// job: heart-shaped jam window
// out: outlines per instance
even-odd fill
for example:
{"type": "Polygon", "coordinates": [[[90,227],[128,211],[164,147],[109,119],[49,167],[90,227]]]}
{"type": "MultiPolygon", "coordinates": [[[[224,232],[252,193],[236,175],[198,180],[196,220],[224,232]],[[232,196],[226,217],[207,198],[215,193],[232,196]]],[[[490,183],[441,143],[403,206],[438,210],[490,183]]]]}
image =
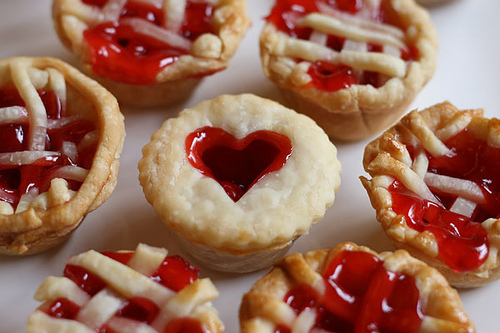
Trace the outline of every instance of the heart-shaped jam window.
{"type": "Polygon", "coordinates": [[[190,163],[204,175],[215,179],[224,189],[230,198],[236,202],[255,184],[267,174],[282,169],[292,151],[292,146],[289,138],[281,134],[266,130],[261,130],[251,133],[242,139],[238,139],[223,129],[207,126],[192,132],[186,139],[186,154],[190,163]]]}

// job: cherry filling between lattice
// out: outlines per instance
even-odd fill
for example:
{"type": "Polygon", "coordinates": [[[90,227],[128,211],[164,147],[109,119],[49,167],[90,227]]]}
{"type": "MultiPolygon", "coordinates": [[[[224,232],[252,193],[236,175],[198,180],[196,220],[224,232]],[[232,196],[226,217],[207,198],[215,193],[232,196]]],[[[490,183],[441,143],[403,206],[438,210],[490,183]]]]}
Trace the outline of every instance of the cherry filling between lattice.
{"type": "Polygon", "coordinates": [[[82,0],[82,5],[72,9],[78,17],[89,24],[89,28],[84,31],[84,38],[89,46],[89,59],[95,74],[120,82],[139,85],[156,83],[156,75],[165,67],[177,61],[180,56],[188,54],[194,41],[203,34],[212,34],[214,29],[211,22],[214,10],[214,1],[185,0],[181,1],[165,0],[138,1],[128,0],[82,0]]]}
{"type": "MultiPolygon", "coordinates": [[[[297,313],[298,318],[303,317],[302,322],[306,323],[307,332],[317,329],[326,332],[407,332],[418,332],[423,318],[418,290],[413,277],[401,273],[389,271],[385,269],[381,260],[374,255],[366,252],[344,250],[338,254],[326,268],[322,275],[326,286],[324,294],[320,295],[310,286],[302,284],[289,291],[283,300],[297,313]]],[[[284,325],[278,325],[274,333],[285,333],[292,332],[290,328],[284,325]]]]}
{"type": "Polygon", "coordinates": [[[40,71],[32,69],[19,68],[13,71],[13,79],[15,86],[7,86],[0,89],[0,211],[5,214],[20,212],[27,209],[35,198],[52,188],[65,188],[69,195],[77,191],[85,179],[91,166],[97,143],[98,131],[91,121],[75,115],[67,115],[66,88],[63,76],[54,69],[40,71]],[[30,78],[36,74],[40,77],[49,77],[50,85],[45,88],[37,88],[30,78]]]}
{"type": "Polygon", "coordinates": [[[28,329],[33,328],[77,329],[81,332],[113,333],[118,332],[151,332],[174,333],[179,332],[210,333],[209,328],[196,317],[206,318],[205,309],[198,308],[217,296],[217,291],[208,279],[198,280],[198,269],[179,256],[167,256],[166,250],[140,244],[134,252],[102,252],[89,251],[69,259],[64,271],[64,278],[49,277],[38,290],[34,298],[45,302],[30,317],[28,329]]]}
{"type": "Polygon", "coordinates": [[[389,3],[385,0],[358,1],[354,0],[317,0],[313,1],[297,0],[278,0],[267,18],[281,33],[271,53],[276,56],[285,56],[297,60],[311,78],[306,85],[330,92],[350,87],[354,84],[369,84],[375,87],[380,87],[391,77],[403,78],[406,74],[406,62],[419,58],[417,52],[413,45],[407,45],[404,31],[392,24],[384,9],[389,3]]]}
{"type": "MultiPolygon", "coordinates": [[[[428,160],[428,170],[424,178],[432,193],[432,197],[425,199],[418,198],[411,194],[399,181],[395,181],[390,188],[393,202],[393,210],[398,214],[404,214],[410,227],[420,232],[427,230],[435,234],[439,247],[439,255],[448,266],[457,271],[468,271],[478,267],[487,260],[489,248],[488,234],[480,223],[490,218],[500,218],[500,177],[498,173],[500,169],[500,149],[491,147],[484,141],[477,138],[466,128],[457,134],[444,141],[443,149],[447,149],[447,153],[439,156],[433,156],[429,152],[425,153],[428,160]]],[[[412,152],[413,158],[422,153],[412,152]]]]}

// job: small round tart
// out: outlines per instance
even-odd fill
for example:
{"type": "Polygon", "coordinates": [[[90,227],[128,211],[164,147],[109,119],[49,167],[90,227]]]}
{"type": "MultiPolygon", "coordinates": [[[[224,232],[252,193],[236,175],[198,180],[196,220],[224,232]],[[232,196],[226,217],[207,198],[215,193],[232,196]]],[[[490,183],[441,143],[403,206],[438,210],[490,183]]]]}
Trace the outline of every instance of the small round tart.
{"type": "Polygon", "coordinates": [[[325,249],[309,252],[304,255],[297,253],[288,255],[278,262],[268,274],[258,280],[243,297],[240,309],[240,324],[242,333],[339,332],[398,332],[405,333],[428,332],[475,332],[475,327],[463,310],[458,294],[440,273],[419,260],[412,257],[405,251],[385,252],[379,254],[366,247],[347,242],[330,249],[325,249]]]}
{"type": "Polygon", "coordinates": [[[377,212],[377,218],[387,234],[397,246],[401,247],[440,270],[448,279],[451,285],[459,287],[475,287],[496,279],[500,276],[500,261],[497,254],[500,243],[500,179],[498,171],[500,167],[500,120],[482,118],[483,110],[459,110],[448,102],[443,102],[420,112],[412,111],[396,125],[366,147],[363,163],[365,170],[374,178],[370,180],[360,177],[377,212]]]}
{"type": "Polygon", "coordinates": [[[340,163],[337,159],[335,146],[330,142],[324,131],[309,118],[272,101],[248,94],[234,96],[225,95],[181,112],[178,118],[168,120],[152,137],[151,142],[143,148],[143,157],[139,164],[139,178],[147,199],[167,225],[172,229],[190,254],[215,269],[238,272],[250,271],[271,265],[276,259],[284,254],[296,238],[307,232],[311,225],[322,218],[327,208],[333,203],[340,181],[340,163]]]}
{"type": "Polygon", "coordinates": [[[56,59],[48,58],[17,58],[0,60],[0,254],[31,254],[45,250],[63,241],[80,223],[87,214],[101,205],[111,194],[115,186],[118,169],[118,158],[121,152],[124,135],[123,119],[116,100],[107,90],[72,67],[56,59]]]}
{"type": "Polygon", "coordinates": [[[333,138],[346,141],[363,139],[379,132],[394,123],[407,108],[416,95],[431,77],[435,68],[437,48],[437,35],[426,10],[415,4],[414,0],[366,0],[362,1],[348,0],[276,0],[260,38],[262,66],[265,73],[280,89],[290,107],[311,117],[333,138]]]}
{"type": "Polygon", "coordinates": [[[93,250],[72,257],[68,260],[64,270],[64,277],[48,277],[35,293],[35,299],[43,303],[29,316],[27,333],[44,332],[50,333],[71,332],[85,333],[106,332],[183,333],[216,333],[223,332],[224,328],[211,301],[219,295],[209,278],[198,279],[198,269],[177,255],[167,257],[167,250],[139,244],[135,251],[106,252],[100,253],[93,250]]]}
{"type": "Polygon", "coordinates": [[[80,57],[84,69],[95,77],[116,96],[120,103],[135,106],[150,107],[174,103],[188,97],[203,77],[225,69],[251,22],[247,13],[245,0],[54,0],[52,10],[55,29],[64,45],[80,57]]]}

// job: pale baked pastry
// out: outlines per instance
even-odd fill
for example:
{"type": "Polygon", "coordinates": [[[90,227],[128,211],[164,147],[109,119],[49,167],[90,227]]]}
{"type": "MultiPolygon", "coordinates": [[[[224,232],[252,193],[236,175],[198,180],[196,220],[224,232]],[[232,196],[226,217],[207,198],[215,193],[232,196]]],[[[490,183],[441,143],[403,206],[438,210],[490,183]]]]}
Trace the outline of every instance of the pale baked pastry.
{"type": "Polygon", "coordinates": [[[455,0],[416,0],[416,2],[422,5],[427,6],[433,6],[442,4],[454,1],[455,0]]]}
{"type": "Polygon", "coordinates": [[[411,256],[405,251],[385,252],[378,254],[368,248],[350,243],[342,243],[333,248],[313,251],[304,255],[297,253],[288,255],[278,262],[270,272],[255,283],[249,292],[244,295],[240,309],[240,324],[242,333],[337,332],[399,332],[403,333],[424,332],[475,332],[475,327],[463,310],[458,294],[439,272],[411,256]]]}
{"type": "Polygon", "coordinates": [[[101,253],[91,250],[73,257],[68,260],[64,270],[64,277],[48,277],[35,293],[36,300],[43,302],[29,317],[27,333],[53,333],[70,332],[74,333],[115,332],[174,333],[180,332],[201,333],[221,333],[225,329],[210,301],[218,296],[218,291],[208,278],[198,279],[198,269],[177,255],[167,257],[167,250],[139,244],[135,251],[105,252],[101,253]]]}
{"type": "Polygon", "coordinates": [[[178,117],[165,122],[143,149],[143,157],[139,163],[139,179],[147,199],[165,223],[179,239],[181,244],[190,254],[214,269],[237,272],[251,271],[271,265],[276,259],[284,254],[296,238],[307,232],[311,225],[322,218],[327,208],[333,203],[340,181],[340,163],[336,157],[336,149],[322,129],[309,118],[272,101],[248,94],[233,96],[225,95],[182,111],[178,117]]]}
{"type": "Polygon", "coordinates": [[[437,36],[427,11],[410,0],[374,0],[356,1],[314,0],[310,1],[288,0],[276,0],[260,38],[262,64],[264,72],[281,90],[289,106],[312,117],[332,138],[343,140],[359,140],[377,133],[394,123],[405,111],[416,95],[431,77],[435,68],[437,48],[437,36]]]}
{"type": "Polygon", "coordinates": [[[90,73],[115,95],[120,102],[128,105],[149,107],[174,103],[187,97],[197,85],[203,77],[225,69],[249,26],[250,20],[247,12],[245,0],[54,0],[52,9],[55,28],[59,37],[65,46],[80,57],[84,70],[90,73]]]}
{"type": "Polygon", "coordinates": [[[500,180],[498,171],[500,166],[500,120],[482,118],[483,110],[459,110],[447,101],[419,112],[413,110],[396,125],[366,147],[363,164],[366,170],[373,178],[369,180],[363,177],[361,179],[377,212],[377,217],[386,233],[397,246],[404,248],[414,255],[440,270],[448,279],[451,285],[459,287],[475,287],[500,277],[500,260],[497,255],[500,244],[500,201],[500,180]]]}
{"type": "Polygon", "coordinates": [[[30,254],[42,251],[63,241],[80,223],[87,214],[101,205],[111,194],[115,186],[118,169],[118,158],[121,152],[124,134],[123,119],[116,100],[107,90],[72,67],[58,60],[50,58],[25,58],[20,57],[0,60],[0,254],[30,254]]]}

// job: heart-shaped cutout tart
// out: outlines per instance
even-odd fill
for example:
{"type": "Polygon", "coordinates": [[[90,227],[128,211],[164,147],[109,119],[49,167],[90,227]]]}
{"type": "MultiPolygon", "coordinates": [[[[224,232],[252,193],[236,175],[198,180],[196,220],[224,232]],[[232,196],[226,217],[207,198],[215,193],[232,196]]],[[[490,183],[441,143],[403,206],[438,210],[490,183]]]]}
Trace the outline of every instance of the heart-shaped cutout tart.
{"type": "Polygon", "coordinates": [[[237,95],[224,95],[180,112],[178,117],[168,119],[159,130],[152,135],[151,141],[143,149],[143,157],[139,163],[139,178],[146,197],[179,241],[180,245],[193,256],[213,269],[230,272],[248,272],[269,266],[282,256],[299,236],[307,232],[312,224],[319,221],[333,201],[340,182],[340,163],[336,156],[336,149],[322,129],[311,119],[275,102],[249,94],[237,95]]]}
{"type": "Polygon", "coordinates": [[[278,261],[270,272],[256,282],[250,291],[244,295],[240,311],[241,333],[263,332],[264,327],[273,332],[395,332],[420,332],[431,326],[435,332],[474,332],[474,326],[463,312],[458,294],[451,288],[442,275],[422,262],[412,257],[405,251],[376,253],[368,248],[347,242],[342,243],[331,249],[324,249],[310,252],[304,255],[297,253],[291,254],[278,261]]]}
{"type": "Polygon", "coordinates": [[[272,131],[264,130],[253,132],[243,138],[239,139],[222,129],[207,126],[192,132],[186,139],[186,151],[187,157],[191,164],[206,176],[214,179],[220,184],[231,199],[236,202],[255,184],[269,173],[280,170],[286,162],[292,151],[292,147],[290,139],[284,135],[272,131]]]}

